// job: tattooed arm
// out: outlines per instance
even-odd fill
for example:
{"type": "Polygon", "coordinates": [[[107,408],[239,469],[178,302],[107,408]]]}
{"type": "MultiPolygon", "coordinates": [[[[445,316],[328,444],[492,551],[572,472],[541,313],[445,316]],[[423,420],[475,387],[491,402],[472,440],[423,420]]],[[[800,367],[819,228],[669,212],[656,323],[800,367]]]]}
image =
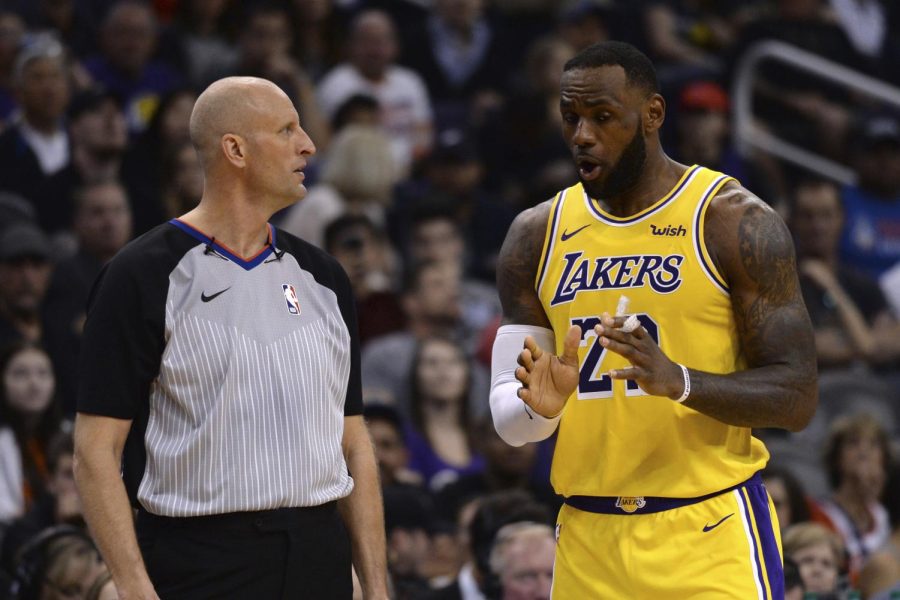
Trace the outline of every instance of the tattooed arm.
{"type": "Polygon", "coordinates": [[[497,285],[503,311],[503,324],[524,324],[552,328],[541,304],[535,288],[535,281],[538,265],[540,261],[552,201],[549,200],[519,214],[511,225],[503,244],[498,258],[497,275],[497,285]]]}
{"type": "Polygon", "coordinates": [[[816,356],[813,331],[800,291],[792,239],[786,226],[773,210],[742,187],[732,184],[723,189],[713,201],[708,212],[705,233],[707,246],[720,272],[726,279],[731,291],[732,304],[743,354],[749,369],[727,376],[718,376],[692,371],[691,397],[685,404],[729,424],[757,427],[778,427],[796,431],[805,427],[813,415],[817,403],[816,356]]]}
{"type": "MultiPolygon", "coordinates": [[[[691,389],[685,405],[728,424],[747,427],[775,427],[798,431],[810,421],[817,405],[816,356],[812,327],[800,292],[792,241],[786,226],[771,208],[737,184],[729,184],[713,199],[706,216],[705,241],[716,266],[728,282],[742,354],[748,365],[746,370],[724,375],[713,374],[690,369],[691,389]]],[[[614,379],[634,379],[646,393],[677,399],[683,394],[684,383],[680,367],[666,357],[642,327],[630,334],[620,331],[624,317],[616,318],[605,315],[596,329],[603,346],[627,358],[632,366],[610,372],[614,379]]]]}

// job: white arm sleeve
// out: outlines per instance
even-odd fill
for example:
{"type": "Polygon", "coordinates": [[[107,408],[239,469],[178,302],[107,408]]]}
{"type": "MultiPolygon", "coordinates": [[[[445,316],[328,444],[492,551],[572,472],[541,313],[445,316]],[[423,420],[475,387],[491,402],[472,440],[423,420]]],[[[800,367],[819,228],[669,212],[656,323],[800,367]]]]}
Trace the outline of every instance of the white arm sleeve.
{"type": "Polygon", "coordinates": [[[540,441],[550,436],[558,425],[561,414],[551,418],[546,418],[534,412],[518,397],[517,392],[522,385],[515,377],[515,371],[518,366],[517,359],[524,346],[525,337],[531,335],[541,349],[555,354],[555,342],[552,330],[542,327],[514,324],[501,326],[497,333],[492,353],[490,405],[494,426],[500,437],[508,444],[514,446],[521,446],[526,443],[540,441]]]}

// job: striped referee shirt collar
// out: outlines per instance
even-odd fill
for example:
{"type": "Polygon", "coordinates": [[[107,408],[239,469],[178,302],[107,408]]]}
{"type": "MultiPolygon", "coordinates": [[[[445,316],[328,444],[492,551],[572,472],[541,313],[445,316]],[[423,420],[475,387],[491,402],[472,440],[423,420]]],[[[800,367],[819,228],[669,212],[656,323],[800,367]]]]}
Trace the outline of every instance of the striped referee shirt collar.
{"type": "Polygon", "coordinates": [[[276,235],[275,228],[267,222],[268,236],[266,245],[255,255],[249,258],[245,258],[200,230],[177,218],[173,218],[168,222],[204,244],[213,248],[217,253],[240,266],[248,271],[261,264],[275,251],[276,235]]]}

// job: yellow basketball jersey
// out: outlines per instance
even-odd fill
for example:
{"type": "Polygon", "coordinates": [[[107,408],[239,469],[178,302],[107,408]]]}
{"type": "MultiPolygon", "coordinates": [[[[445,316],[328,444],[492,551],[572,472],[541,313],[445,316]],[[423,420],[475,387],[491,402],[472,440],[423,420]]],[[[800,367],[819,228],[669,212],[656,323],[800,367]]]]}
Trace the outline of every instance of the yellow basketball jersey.
{"type": "Polygon", "coordinates": [[[614,313],[621,294],[630,298],[629,313],[635,313],[669,359],[701,371],[726,374],[744,368],[727,285],[711,261],[703,240],[704,217],[711,198],[731,177],[693,165],[667,195],[636,215],[621,219],[602,210],[578,184],[560,192],[552,204],[542,258],[536,277],[536,289],[556,336],[557,353],[561,352],[565,334],[572,324],[580,325],[584,334],[579,350],[580,382],[563,411],[551,472],[551,483],[561,495],[696,497],[744,482],[765,465],[769,453],[748,428],[729,426],[664,397],[646,395],[633,381],[613,380],[605,373],[628,365],[625,359],[602,348],[593,329],[603,312],[614,313]]]}

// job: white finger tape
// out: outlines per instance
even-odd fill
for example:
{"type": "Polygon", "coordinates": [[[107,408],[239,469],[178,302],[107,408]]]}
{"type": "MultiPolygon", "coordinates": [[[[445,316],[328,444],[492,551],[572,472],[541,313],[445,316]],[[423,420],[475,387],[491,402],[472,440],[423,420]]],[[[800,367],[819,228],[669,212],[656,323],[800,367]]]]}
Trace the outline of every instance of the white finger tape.
{"type": "Polygon", "coordinates": [[[628,310],[629,302],[630,302],[628,297],[624,295],[620,295],[617,305],[615,316],[624,316],[628,310]]]}
{"type": "Polygon", "coordinates": [[[640,321],[636,315],[632,314],[626,320],[620,330],[626,333],[630,333],[637,329],[640,325],[640,321]]]}

